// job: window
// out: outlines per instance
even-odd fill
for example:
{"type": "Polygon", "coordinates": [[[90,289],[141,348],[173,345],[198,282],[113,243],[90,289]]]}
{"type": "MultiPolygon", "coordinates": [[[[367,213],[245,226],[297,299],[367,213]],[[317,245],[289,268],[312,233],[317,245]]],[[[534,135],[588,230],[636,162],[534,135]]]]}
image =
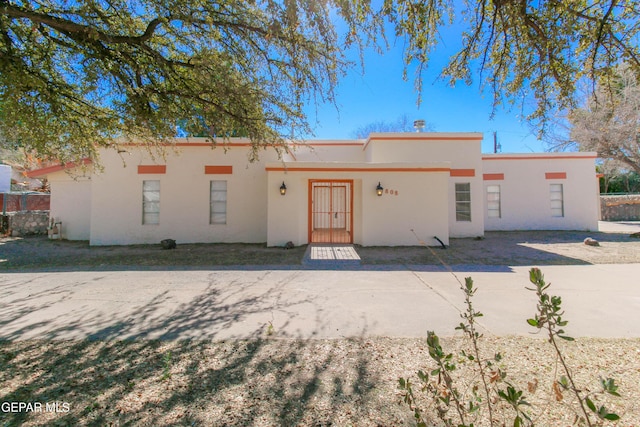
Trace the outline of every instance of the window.
{"type": "Polygon", "coordinates": [[[210,181],[210,224],[226,224],[227,214],[227,181],[220,180],[210,181]]]}
{"type": "Polygon", "coordinates": [[[500,185],[487,185],[487,209],[489,218],[501,218],[501,200],[500,185]]]}
{"type": "Polygon", "coordinates": [[[551,213],[552,217],[564,217],[563,196],[563,184],[550,184],[550,193],[551,209],[551,213]]]}
{"type": "Polygon", "coordinates": [[[455,186],[456,217],[456,221],[471,221],[471,206],[470,187],[470,183],[456,183],[455,186]]]}
{"type": "Polygon", "coordinates": [[[145,180],[143,183],[143,211],[142,224],[159,224],[160,206],[160,180],[145,180]]]}

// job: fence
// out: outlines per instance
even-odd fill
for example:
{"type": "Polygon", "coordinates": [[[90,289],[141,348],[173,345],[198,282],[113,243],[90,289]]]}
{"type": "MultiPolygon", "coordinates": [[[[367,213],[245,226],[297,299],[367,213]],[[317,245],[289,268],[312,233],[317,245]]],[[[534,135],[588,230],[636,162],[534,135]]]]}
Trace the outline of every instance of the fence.
{"type": "Polygon", "coordinates": [[[602,221],[640,221],[640,194],[628,194],[624,195],[600,195],[601,217],[602,221]]]}
{"type": "Polygon", "coordinates": [[[0,220],[0,232],[5,233],[10,233],[15,236],[34,234],[47,234],[47,230],[50,205],[50,195],[42,193],[0,193],[0,204],[2,207],[2,216],[0,220]]]}
{"type": "Polygon", "coordinates": [[[50,194],[40,193],[0,193],[0,201],[2,208],[2,214],[4,215],[9,212],[32,211],[50,210],[50,194]]]}

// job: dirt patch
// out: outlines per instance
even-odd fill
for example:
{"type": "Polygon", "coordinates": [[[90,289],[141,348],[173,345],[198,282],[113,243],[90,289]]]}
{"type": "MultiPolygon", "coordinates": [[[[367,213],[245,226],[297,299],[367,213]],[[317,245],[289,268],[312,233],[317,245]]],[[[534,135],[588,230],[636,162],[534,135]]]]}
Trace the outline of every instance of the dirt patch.
{"type": "MultiPolygon", "coordinates": [[[[418,385],[416,370],[434,370],[423,339],[284,340],[266,338],[260,340],[219,342],[197,341],[160,342],[156,341],[25,341],[0,344],[0,393],[4,402],[41,402],[43,412],[0,413],[1,425],[72,425],[291,426],[386,426],[415,425],[409,408],[401,402],[397,387],[399,377],[408,377],[418,385]],[[60,412],[45,412],[45,404],[57,402],[60,412]]],[[[508,373],[507,380],[525,392],[524,398],[533,405],[525,408],[540,426],[573,425],[574,413],[569,395],[561,403],[555,400],[552,387],[556,366],[552,351],[546,340],[518,337],[484,339],[486,351],[500,351],[504,357],[499,367],[508,373]],[[529,382],[537,385],[534,391],[529,382]]],[[[579,387],[595,391],[599,388],[598,375],[614,377],[622,397],[598,401],[621,416],[620,426],[640,425],[640,367],[638,363],[638,340],[580,339],[563,347],[569,364],[576,368],[575,377],[579,387]]],[[[470,365],[458,357],[455,377],[479,380],[470,374],[470,365]]],[[[446,351],[457,352],[463,343],[460,338],[446,338],[441,341],[446,351]]],[[[497,416],[501,425],[513,425],[512,410],[503,406],[497,416]]],[[[474,419],[474,425],[487,425],[474,419]]]]}
{"type": "Polygon", "coordinates": [[[262,244],[178,244],[177,249],[164,250],[159,243],[155,245],[89,246],[88,242],[57,240],[50,240],[45,237],[36,236],[23,238],[0,238],[0,271],[18,269],[33,270],[57,268],[74,269],[113,269],[133,267],[161,268],[238,265],[293,265],[300,264],[306,247],[299,247],[288,250],[281,248],[269,248],[262,244]]]}
{"type": "Polygon", "coordinates": [[[640,263],[640,239],[629,238],[629,233],[613,233],[570,231],[516,231],[512,232],[486,232],[483,239],[450,239],[450,245],[445,249],[437,247],[430,248],[420,247],[358,247],[357,251],[365,264],[399,264],[440,265],[442,261],[449,265],[505,265],[512,266],[545,265],[613,264],[640,263]],[[584,245],[584,239],[588,237],[596,239],[600,245],[596,247],[584,245]]]}
{"type": "MultiPolygon", "coordinates": [[[[41,403],[43,412],[0,412],[0,425],[175,425],[344,426],[348,425],[377,426],[415,425],[410,410],[402,403],[397,387],[399,376],[419,383],[415,371],[435,368],[428,355],[425,340],[380,338],[324,340],[298,340],[278,339],[278,330],[266,330],[263,338],[247,341],[160,341],[134,340],[28,341],[0,342],[0,401],[41,403]],[[44,410],[50,405],[59,412],[44,410]]],[[[568,232],[488,232],[483,240],[452,239],[449,249],[428,249],[423,247],[357,248],[364,264],[467,264],[502,265],[616,263],[640,263],[640,241],[625,234],[568,232]],[[583,241],[587,236],[599,240],[600,247],[585,246],[583,241]]],[[[52,241],[36,237],[0,240],[0,270],[81,269],[115,269],[137,267],[164,269],[232,265],[300,265],[306,247],[287,250],[259,245],[230,244],[178,245],[177,250],[162,250],[159,245],[91,247],[85,242],[52,241]]],[[[580,387],[594,392],[599,386],[598,377],[613,376],[623,397],[602,402],[622,417],[619,426],[640,425],[640,339],[579,339],[562,347],[580,387]]],[[[537,425],[573,425],[574,416],[569,399],[557,402],[552,390],[558,366],[547,341],[526,337],[488,337],[482,340],[488,356],[498,351],[504,355],[500,367],[508,373],[507,380],[524,390],[537,425]]],[[[444,350],[458,354],[464,344],[460,338],[443,338],[444,350]]],[[[474,380],[469,367],[458,357],[457,377],[474,380]]],[[[510,408],[502,408],[498,415],[501,423],[512,425],[510,408]]]]}
{"type": "MultiPolygon", "coordinates": [[[[629,238],[629,233],[615,233],[560,231],[524,231],[520,232],[486,232],[484,239],[451,239],[448,249],[419,247],[356,247],[364,265],[398,264],[407,265],[439,265],[443,262],[449,265],[561,265],[627,263],[640,263],[640,239],[629,238]],[[600,247],[587,246],[583,242],[587,236],[599,241],[600,247]]],[[[99,246],[89,246],[87,242],[48,240],[44,237],[0,238],[0,270],[93,269],[206,267],[240,265],[282,266],[287,265],[296,266],[301,264],[306,247],[302,246],[287,250],[281,248],[267,247],[263,244],[179,244],[176,250],[163,250],[160,245],[99,246]]]]}

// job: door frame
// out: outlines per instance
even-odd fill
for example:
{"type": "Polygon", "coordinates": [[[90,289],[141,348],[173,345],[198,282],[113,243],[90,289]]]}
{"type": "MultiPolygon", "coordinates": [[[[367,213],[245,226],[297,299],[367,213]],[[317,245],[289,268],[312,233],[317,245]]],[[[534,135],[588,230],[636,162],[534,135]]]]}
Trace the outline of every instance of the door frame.
{"type": "MultiPolygon", "coordinates": [[[[346,225],[346,229],[349,230],[349,244],[353,244],[354,227],[353,218],[354,183],[354,179],[308,179],[308,243],[312,243],[313,225],[313,217],[314,213],[313,208],[313,201],[314,193],[313,188],[316,183],[328,183],[332,189],[334,184],[338,183],[346,184],[349,189],[348,193],[346,196],[346,200],[348,204],[348,214],[345,219],[349,222],[346,225]]],[[[333,197],[332,192],[331,193],[331,197],[333,197]]]]}

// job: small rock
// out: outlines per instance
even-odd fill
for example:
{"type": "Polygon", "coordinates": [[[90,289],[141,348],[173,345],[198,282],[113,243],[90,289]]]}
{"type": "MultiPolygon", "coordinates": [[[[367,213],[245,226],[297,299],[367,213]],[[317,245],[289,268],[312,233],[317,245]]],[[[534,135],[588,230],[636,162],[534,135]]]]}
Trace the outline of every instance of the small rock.
{"type": "Polygon", "coordinates": [[[631,236],[628,237],[635,238],[640,238],[640,232],[636,232],[629,235],[631,236]]]}
{"type": "Polygon", "coordinates": [[[585,239],[584,242],[585,245],[594,246],[600,246],[599,242],[596,240],[592,238],[589,237],[585,239]]]}
{"type": "Polygon", "coordinates": [[[161,241],[161,245],[163,249],[176,249],[177,245],[176,246],[176,241],[172,239],[165,239],[161,241]]]}

